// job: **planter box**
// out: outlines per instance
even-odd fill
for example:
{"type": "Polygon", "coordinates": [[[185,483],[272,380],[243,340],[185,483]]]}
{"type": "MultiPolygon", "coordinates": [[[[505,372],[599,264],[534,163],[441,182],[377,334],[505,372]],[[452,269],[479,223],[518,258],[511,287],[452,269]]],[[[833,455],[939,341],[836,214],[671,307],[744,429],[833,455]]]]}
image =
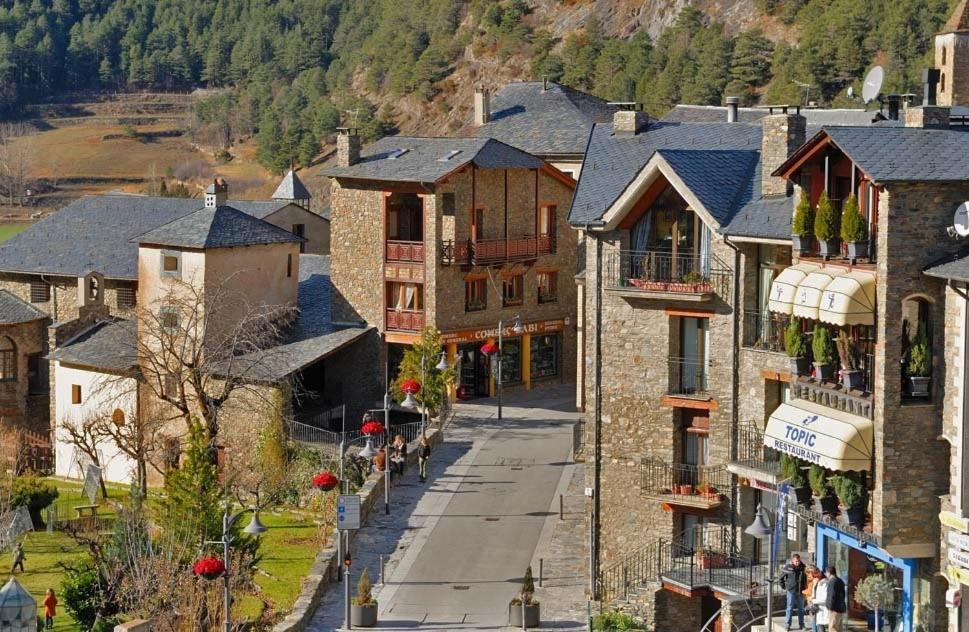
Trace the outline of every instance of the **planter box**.
{"type": "Polygon", "coordinates": [[[842,383],[846,390],[864,390],[865,386],[864,381],[864,373],[860,370],[842,370],[842,383]]]}
{"type": "Polygon", "coordinates": [[[927,377],[909,376],[910,390],[910,395],[914,397],[929,397],[931,382],[931,377],[927,377]]]}
{"type": "Polygon", "coordinates": [[[814,362],[815,376],[816,378],[823,381],[829,381],[833,379],[834,375],[834,365],[815,363],[814,362]]]}
{"type": "Polygon", "coordinates": [[[860,506],[848,507],[845,512],[845,518],[847,523],[859,530],[863,529],[865,525],[867,516],[866,509],[864,505],[860,506]]]}
{"type": "Polygon", "coordinates": [[[374,627],[377,622],[377,617],[378,609],[377,604],[362,606],[351,604],[350,621],[352,626],[367,627],[374,627]]]}
{"type": "Polygon", "coordinates": [[[540,610],[540,604],[536,603],[523,606],[519,604],[509,604],[509,625],[520,628],[524,625],[526,627],[540,627],[541,623],[540,610]],[[522,620],[523,610],[524,612],[524,623],[522,620]]]}
{"type": "Polygon", "coordinates": [[[712,291],[712,287],[710,283],[704,282],[693,283],[677,282],[672,282],[668,284],[668,289],[670,292],[685,293],[708,293],[712,291]]]}
{"type": "Polygon", "coordinates": [[[868,257],[868,253],[869,241],[864,241],[862,242],[847,242],[847,257],[853,262],[857,259],[868,257]]]}
{"type": "Polygon", "coordinates": [[[818,240],[819,254],[826,259],[840,255],[840,239],[818,240]]]}
{"type": "Polygon", "coordinates": [[[839,506],[837,497],[833,495],[819,498],[819,503],[822,515],[837,516],[839,512],[839,506]]]}
{"type": "Polygon", "coordinates": [[[805,375],[809,374],[810,368],[810,363],[808,357],[798,357],[796,358],[790,358],[790,366],[792,375],[805,375]]]}
{"type": "Polygon", "coordinates": [[[665,282],[642,280],[644,279],[634,279],[632,278],[627,281],[632,286],[641,289],[651,291],[667,291],[670,284],[665,282]]]}
{"type": "Polygon", "coordinates": [[[799,504],[806,507],[810,507],[812,503],[812,498],[813,498],[810,486],[806,485],[805,486],[792,488],[797,502],[799,504]]]}
{"type": "Polygon", "coordinates": [[[794,251],[803,254],[813,252],[814,242],[813,237],[809,236],[792,235],[792,246],[794,251]]]}
{"type": "Polygon", "coordinates": [[[686,484],[676,485],[676,493],[680,495],[694,495],[694,489],[693,485],[686,484]]]}
{"type": "Polygon", "coordinates": [[[697,564],[699,568],[705,570],[710,569],[725,568],[729,568],[729,561],[724,554],[711,552],[697,552],[695,555],[697,564]]]}

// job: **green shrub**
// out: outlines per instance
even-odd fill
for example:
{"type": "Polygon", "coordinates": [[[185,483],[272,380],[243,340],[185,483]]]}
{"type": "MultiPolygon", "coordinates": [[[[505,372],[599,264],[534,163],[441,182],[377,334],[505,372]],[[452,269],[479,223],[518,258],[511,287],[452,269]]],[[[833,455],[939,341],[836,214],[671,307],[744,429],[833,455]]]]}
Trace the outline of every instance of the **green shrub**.
{"type": "Polygon", "coordinates": [[[895,584],[883,575],[869,575],[859,580],[855,588],[854,597],[856,602],[871,610],[886,610],[892,608],[895,602],[895,584]]]}
{"type": "Polygon", "coordinates": [[[829,480],[832,487],[841,504],[847,507],[855,507],[862,504],[864,499],[864,490],[859,482],[849,474],[832,476],[829,480]]]}
{"type": "Polygon", "coordinates": [[[610,611],[594,616],[592,622],[592,630],[604,632],[643,630],[647,629],[636,618],[628,614],[618,611],[610,611]]]}
{"type": "Polygon", "coordinates": [[[920,322],[916,336],[910,347],[908,371],[911,376],[922,377],[927,377],[931,376],[932,364],[931,348],[929,344],[925,324],[920,322]]]}
{"type": "Polygon", "coordinates": [[[788,355],[793,358],[801,358],[807,356],[807,347],[805,339],[801,331],[800,319],[792,317],[785,331],[785,348],[788,355]]]}
{"type": "Polygon", "coordinates": [[[813,209],[811,207],[809,198],[807,193],[803,189],[795,211],[792,226],[792,234],[804,237],[810,236],[814,231],[814,226],[815,218],[813,209]]]}
{"type": "Polygon", "coordinates": [[[863,242],[868,240],[868,230],[867,223],[860,214],[857,200],[855,196],[851,194],[845,202],[842,210],[840,234],[842,239],[846,242],[863,242]]]}
{"type": "Polygon", "coordinates": [[[787,480],[790,485],[794,487],[802,487],[807,483],[799,460],[786,454],[781,454],[780,459],[780,471],[782,478],[787,480]]]}
{"type": "Polygon", "coordinates": [[[354,605],[360,606],[377,605],[377,601],[373,597],[371,592],[372,588],[371,582],[368,569],[364,568],[360,576],[357,587],[357,592],[356,596],[353,600],[354,605]]]}
{"type": "Polygon", "coordinates": [[[831,203],[825,191],[818,202],[814,225],[814,232],[816,237],[820,240],[827,240],[836,239],[839,235],[839,229],[840,217],[831,203]]]}
{"type": "Polygon", "coordinates": [[[826,497],[830,491],[830,487],[828,483],[828,475],[826,470],[822,467],[818,465],[811,465],[808,472],[808,481],[814,495],[820,497],[826,497]]]}
{"type": "Polygon", "coordinates": [[[113,616],[118,613],[118,606],[106,597],[100,577],[92,562],[88,562],[79,566],[66,568],[62,582],[60,599],[82,630],[94,630],[113,629],[113,625],[107,628],[106,625],[113,623],[113,616]]]}
{"type": "Polygon", "coordinates": [[[814,330],[812,345],[813,356],[815,364],[828,365],[833,364],[835,360],[836,348],[834,343],[826,327],[821,325],[817,325],[814,330]]]}
{"type": "Polygon", "coordinates": [[[54,483],[44,480],[34,474],[25,474],[9,480],[11,499],[11,504],[16,507],[22,505],[26,506],[36,529],[44,526],[41,514],[42,510],[50,506],[60,494],[54,483]]]}

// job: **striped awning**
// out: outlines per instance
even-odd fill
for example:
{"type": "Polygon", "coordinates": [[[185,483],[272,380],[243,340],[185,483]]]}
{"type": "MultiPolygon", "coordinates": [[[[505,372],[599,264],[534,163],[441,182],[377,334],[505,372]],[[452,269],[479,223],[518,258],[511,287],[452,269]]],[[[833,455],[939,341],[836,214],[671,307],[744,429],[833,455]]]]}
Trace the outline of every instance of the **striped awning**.
{"type": "Polygon", "coordinates": [[[861,271],[853,271],[837,276],[824,288],[818,310],[818,320],[838,326],[857,325],[874,325],[874,319],[876,278],[874,273],[861,271]]]}
{"type": "Polygon", "coordinates": [[[866,471],[870,469],[873,453],[873,424],[870,419],[807,401],[795,399],[778,407],[771,415],[764,433],[764,445],[811,463],[836,471],[866,471]]]}
{"type": "Polygon", "coordinates": [[[807,275],[797,287],[792,314],[799,317],[813,320],[817,320],[819,316],[818,312],[821,301],[823,291],[841,271],[833,268],[817,269],[807,275]]]}
{"type": "Polygon", "coordinates": [[[791,315],[793,310],[797,287],[811,272],[820,269],[819,265],[808,263],[802,263],[785,268],[772,282],[768,308],[772,312],[791,315]]]}

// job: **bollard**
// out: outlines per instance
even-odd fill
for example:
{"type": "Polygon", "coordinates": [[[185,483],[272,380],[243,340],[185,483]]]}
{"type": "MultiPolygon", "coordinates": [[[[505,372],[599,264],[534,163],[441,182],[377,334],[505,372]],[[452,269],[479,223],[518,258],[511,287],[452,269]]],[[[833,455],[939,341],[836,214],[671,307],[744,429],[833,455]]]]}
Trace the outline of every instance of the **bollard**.
{"type": "Polygon", "coordinates": [[[379,557],[380,582],[381,585],[384,585],[385,581],[384,580],[384,559],[382,553],[379,557]]]}
{"type": "Polygon", "coordinates": [[[543,558],[540,558],[539,561],[539,584],[538,582],[539,587],[543,587],[543,558]]]}
{"type": "Polygon", "coordinates": [[[559,499],[559,510],[560,508],[559,514],[560,520],[564,520],[564,503],[563,496],[564,495],[560,494],[559,499]]]}

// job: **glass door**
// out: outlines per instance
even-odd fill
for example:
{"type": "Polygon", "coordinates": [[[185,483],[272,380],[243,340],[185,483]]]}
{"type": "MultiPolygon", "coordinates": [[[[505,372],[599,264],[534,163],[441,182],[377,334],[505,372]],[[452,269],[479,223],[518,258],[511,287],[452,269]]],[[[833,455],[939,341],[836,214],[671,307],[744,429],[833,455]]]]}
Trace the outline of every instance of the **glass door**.
{"type": "Polygon", "coordinates": [[[707,378],[709,366],[708,350],[709,334],[709,322],[708,318],[682,317],[681,322],[680,392],[688,395],[707,390],[707,378]]]}

